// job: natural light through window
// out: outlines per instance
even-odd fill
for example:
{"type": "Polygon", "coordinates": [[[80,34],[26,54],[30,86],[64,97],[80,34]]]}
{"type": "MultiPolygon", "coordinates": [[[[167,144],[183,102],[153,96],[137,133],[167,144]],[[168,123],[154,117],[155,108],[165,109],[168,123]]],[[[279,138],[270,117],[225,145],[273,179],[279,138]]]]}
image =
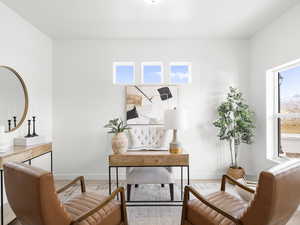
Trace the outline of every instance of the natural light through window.
{"type": "Polygon", "coordinates": [[[130,84],[134,84],[135,80],[134,67],[134,63],[130,62],[115,62],[114,65],[114,83],[117,84],[124,84],[122,85],[130,84]]]}
{"type": "Polygon", "coordinates": [[[300,134],[300,118],[297,116],[300,112],[300,66],[294,68],[283,71],[279,73],[279,84],[280,90],[279,88],[280,99],[279,112],[283,115],[281,121],[281,132],[289,134],[300,134]]]}
{"type": "Polygon", "coordinates": [[[186,84],[190,82],[191,80],[191,67],[189,63],[171,63],[170,66],[170,83],[175,84],[186,84]]]}
{"type": "Polygon", "coordinates": [[[163,68],[162,63],[156,62],[145,62],[147,63],[142,63],[142,83],[147,84],[158,84],[163,83],[163,68]]]}
{"type": "Polygon", "coordinates": [[[268,158],[273,158],[277,156],[300,157],[300,65],[299,60],[276,68],[268,71],[267,82],[267,133],[268,158]]]}

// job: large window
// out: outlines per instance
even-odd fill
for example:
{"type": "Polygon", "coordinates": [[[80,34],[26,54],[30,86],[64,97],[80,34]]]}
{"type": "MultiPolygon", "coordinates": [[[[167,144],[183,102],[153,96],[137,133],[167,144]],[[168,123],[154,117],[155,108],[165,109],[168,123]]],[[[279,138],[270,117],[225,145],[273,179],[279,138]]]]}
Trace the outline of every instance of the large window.
{"type": "Polygon", "coordinates": [[[278,84],[278,128],[279,154],[286,154],[287,156],[300,155],[300,98],[300,66],[297,66],[278,72],[277,76],[278,84]]]}
{"type": "Polygon", "coordinates": [[[162,63],[158,62],[144,62],[146,63],[142,63],[142,83],[145,84],[158,84],[163,83],[163,68],[162,63]]]}
{"type": "Polygon", "coordinates": [[[191,67],[190,63],[171,63],[170,66],[170,83],[175,84],[186,84],[191,82],[191,67]]]}
{"type": "Polygon", "coordinates": [[[135,82],[135,78],[134,63],[132,62],[116,62],[113,64],[114,76],[114,84],[134,84],[135,82]]]}
{"type": "Polygon", "coordinates": [[[267,84],[267,144],[269,157],[279,156],[300,157],[300,62],[294,62],[275,69],[268,71],[267,84]],[[273,149],[276,149],[275,153],[273,149]]]}

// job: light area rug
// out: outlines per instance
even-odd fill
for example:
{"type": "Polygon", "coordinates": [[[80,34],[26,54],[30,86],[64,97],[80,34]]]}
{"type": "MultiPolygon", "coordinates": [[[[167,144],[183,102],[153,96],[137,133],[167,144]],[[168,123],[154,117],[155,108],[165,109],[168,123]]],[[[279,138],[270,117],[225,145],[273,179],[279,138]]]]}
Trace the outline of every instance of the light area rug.
{"type": "MultiPolygon", "coordinates": [[[[129,225],[180,225],[181,213],[181,207],[169,206],[152,206],[150,207],[128,207],[127,211],[128,215],[129,225]]],[[[137,188],[132,187],[132,200],[169,200],[170,198],[169,189],[167,184],[163,189],[160,185],[141,185],[137,188]]],[[[202,195],[206,195],[213,192],[220,190],[220,182],[214,181],[193,181],[192,186],[196,188],[202,195]]],[[[87,181],[87,191],[98,192],[96,193],[107,195],[108,193],[108,185],[107,183],[92,181],[91,182],[87,181]]],[[[60,195],[61,201],[65,201],[80,192],[79,184],[71,188],[64,193],[60,195]]],[[[287,225],[300,225],[300,212],[297,212],[292,219],[287,225]]],[[[181,194],[180,187],[181,186],[177,184],[174,189],[175,193],[175,200],[180,200],[181,194]]],[[[233,186],[227,184],[226,191],[238,197],[239,197],[235,190],[233,186]]],[[[63,186],[66,182],[57,181],[57,187],[63,186]]],[[[20,223],[16,222],[11,225],[21,225],[20,223]]],[[[120,186],[125,186],[125,183],[121,182],[120,186]]]]}

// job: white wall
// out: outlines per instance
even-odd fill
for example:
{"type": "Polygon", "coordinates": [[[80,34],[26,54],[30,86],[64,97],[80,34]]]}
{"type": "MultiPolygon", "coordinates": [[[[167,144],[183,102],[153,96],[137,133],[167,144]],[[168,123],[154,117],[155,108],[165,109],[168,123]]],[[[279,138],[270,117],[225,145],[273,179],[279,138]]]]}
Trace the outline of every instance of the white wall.
{"type": "Polygon", "coordinates": [[[300,58],[300,4],[299,4],[287,12],[260,32],[255,35],[251,40],[250,51],[251,70],[250,77],[250,92],[252,103],[257,115],[257,121],[256,142],[252,147],[252,158],[255,174],[257,174],[260,170],[268,168],[275,164],[266,159],[266,70],[271,69],[275,67],[300,58]]]}
{"type": "MultiPolygon", "coordinates": [[[[0,42],[0,65],[6,65],[12,67],[21,75],[25,82],[29,93],[29,106],[30,116],[34,114],[38,117],[37,127],[38,134],[45,136],[48,140],[52,140],[52,40],[42,33],[11,10],[2,3],[0,1],[0,25],[1,29],[0,42]]],[[[26,132],[26,122],[22,127],[22,128],[6,136],[12,141],[14,136],[24,135],[26,132]]],[[[41,159],[35,159],[32,164],[48,169],[49,169],[49,160],[41,159]]]]}
{"type": "MultiPolygon", "coordinates": [[[[60,178],[64,178],[81,174],[85,175],[92,179],[107,179],[107,156],[111,151],[109,146],[110,142],[103,125],[112,117],[124,116],[124,87],[112,84],[112,62],[117,61],[133,61],[137,63],[137,73],[141,74],[139,64],[143,61],[161,61],[166,65],[172,61],[192,61],[192,84],[181,87],[180,104],[188,109],[190,129],[181,135],[183,144],[191,155],[191,178],[214,178],[220,176],[229,165],[228,146],[217,141],[216,130],[211,123],[216,117],[216,107],[223,100],[230,84],[239,87],[246,93],[248,84],[248,67],[249,57],[248,41],[227,41],[183,40],[179,41],[171,40],[80,40],[54,41],[54,78],[53,82],[54,136],[55,159],[54,164],[55,172],[60,178]]],[[[242,164],[246,169],[252,167],[249,162],[250,152],[246,150],[242,152],[242,164]]]]}

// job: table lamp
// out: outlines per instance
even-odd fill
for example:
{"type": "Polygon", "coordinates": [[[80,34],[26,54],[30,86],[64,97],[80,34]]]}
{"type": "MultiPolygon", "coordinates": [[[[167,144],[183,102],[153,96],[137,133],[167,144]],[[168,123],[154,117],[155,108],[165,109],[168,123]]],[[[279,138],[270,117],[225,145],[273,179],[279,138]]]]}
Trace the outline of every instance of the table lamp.
{"type": "Polygon", "coordinates": [[[183,130],[185,127],[185,121],[184,112],[181,110],[174,108],[175,109],[165,111],[164,117],[165,127],[167,129],[172,129],[173,131],[173,139],[171,143],[170,142],[170,147],[169,149],[170,153],[179,154],[182,152],[182,147],[177,137],[177,131],[179,130],[183,130]]]}

